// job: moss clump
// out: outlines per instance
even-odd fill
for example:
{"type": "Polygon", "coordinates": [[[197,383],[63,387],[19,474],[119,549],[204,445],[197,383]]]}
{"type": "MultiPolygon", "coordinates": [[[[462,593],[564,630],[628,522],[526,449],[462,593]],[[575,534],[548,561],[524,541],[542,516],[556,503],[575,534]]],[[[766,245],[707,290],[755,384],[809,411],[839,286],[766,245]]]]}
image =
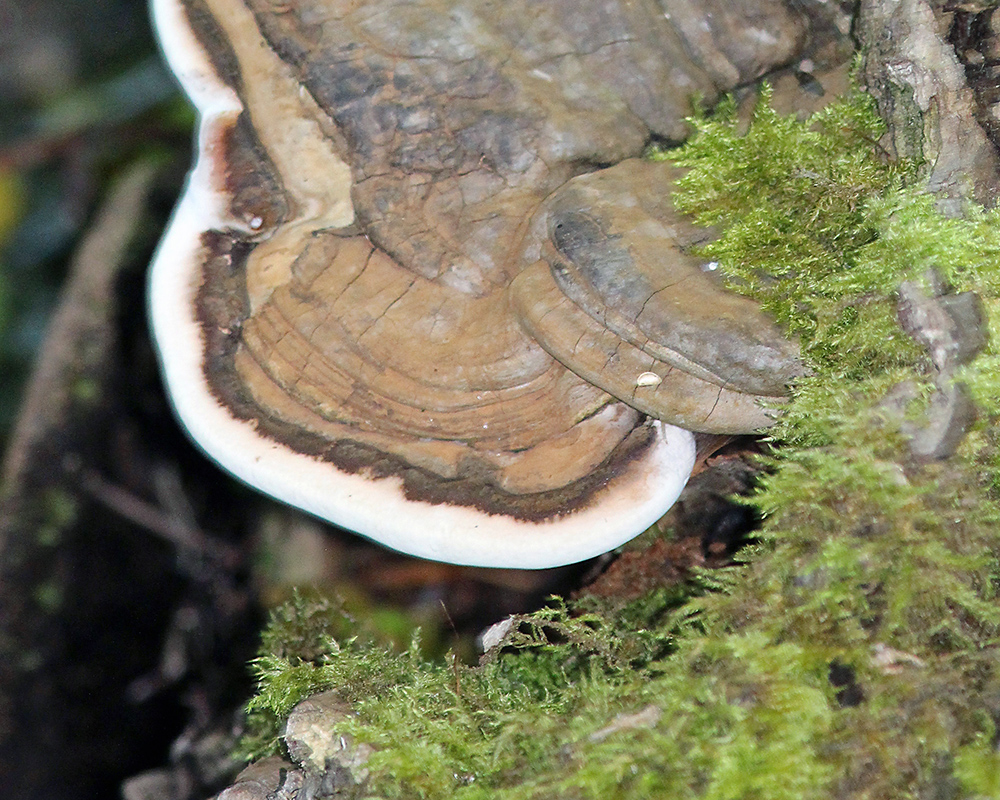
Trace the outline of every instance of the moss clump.
{"type": "Polygon", "coordinates": [[[996,432],[1000,406],[1000,355],[994,343],[962,373],[979,405],[980,418],[954,457],[940,463],[918,463],[882,398],[898,380],[927,381],[931,366],[895,322],[896,287],[932,267],[957,289],[979,292],[995,324],[1000,296],[1000,215],[971,210],[964,220],[940,217],[932,200],[905,185],[911,169],[884,161],[876,143],[883,129],[867,97],[859,93],[801,123],[771,112],[765,95],[745,136],[739,134],[730,105],[713,118],[695,119],[696,137],[669,157],[690,168],[677,195],[677,204],[722,233],[704,254],[720,263],[736,290],[756,297],[801,340],[811,375],[800,382],[772,438],[780,444],[755,502],[765,517],[759,541],[725,577],[715,573],[686,601],[658,594],[617,609],[586,599],[516,620],[503,645],[476,667],[423,659],[415,646],[397,654],[362,636],[310,631],[316,608],[294,605],[275,620],[257,666],[262,690],[250,707],[274,721],[308,690],[335,687],[357,711],[342,731],[377,747],[362,794],[382,797],[805,798],[996,797],[1000,778],[1000,602],[1000,445],[996,432]],[[294,655],[288,640],[303,643],[294,655]]]}

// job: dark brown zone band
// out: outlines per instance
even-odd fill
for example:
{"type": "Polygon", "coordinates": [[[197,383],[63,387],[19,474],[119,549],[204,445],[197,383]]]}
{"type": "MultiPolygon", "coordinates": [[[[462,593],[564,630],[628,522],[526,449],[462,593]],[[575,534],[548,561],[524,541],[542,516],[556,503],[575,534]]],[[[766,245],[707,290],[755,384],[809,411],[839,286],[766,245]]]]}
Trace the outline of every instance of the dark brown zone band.
{"type": "Polygon", "coordinates": [[[649,419],[638,425],[594,472],[559,489],[527,495],[509,493],[473,478],[446,479],[362,442],[345,439],[332,441],[282,420],[257,404],[236,372],[234,360],[240,341],[240,329],[249,307],[243,277],[246,260],[255,245],[227,233],[212,231],[202,235],[204,280],[197,296],[197,314],[205,344],[203,367],[212,395],[238,419],[256,422],[256,432],[299,453],[330,463],[343,472],[379,479],[397,476],[403,479],[403,492],[408,500],[440,504],[473,507],[485,513],[536,522],[557,518],[590,506],[601,489],[628,470],[632,463],[642,458],[656,437],[649,419]]]}

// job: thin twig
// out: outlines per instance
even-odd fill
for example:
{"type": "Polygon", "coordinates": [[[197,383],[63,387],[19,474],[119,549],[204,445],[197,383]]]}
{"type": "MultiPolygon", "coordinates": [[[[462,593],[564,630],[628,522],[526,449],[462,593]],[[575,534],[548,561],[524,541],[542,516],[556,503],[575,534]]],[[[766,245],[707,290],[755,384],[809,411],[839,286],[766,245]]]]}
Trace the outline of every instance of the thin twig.
{"type": "Polygon", "coordinates": [[[135,523],[139,527],[178,547],[204,554],[229,566],[237,564],[243,558],[240,549],[207,536],[204,532],[185,523],[132,493],[106,480],[95,471],[87,469],[80,476],[80,486],[88,495],[107,508],[135,523]]]}

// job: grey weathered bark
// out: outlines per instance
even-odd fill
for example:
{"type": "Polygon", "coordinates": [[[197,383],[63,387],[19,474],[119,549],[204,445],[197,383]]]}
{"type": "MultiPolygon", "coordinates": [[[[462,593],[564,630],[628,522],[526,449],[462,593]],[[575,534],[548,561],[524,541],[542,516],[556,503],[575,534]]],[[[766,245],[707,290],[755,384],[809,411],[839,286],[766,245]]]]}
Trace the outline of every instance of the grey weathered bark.
{"type": "MultiPolygon", "coordinates": [[[[861,0],[855,28],[863,54],[863,80],[890,127],[885,142],[892,155],[924,163],[929,191],[941,196],[944,211],[960,215],[964,202],[971,199],[991,208],[1000,196],[1000,153],[978,120],[985,98],[970,86],[966,69],[949,39],[959,14],[977,13],[973,11],[955,11],[956,4],[934,4],[925,0],[861,0]]],[[[995,49],[996,34],[991,39],[995,49]]]]}

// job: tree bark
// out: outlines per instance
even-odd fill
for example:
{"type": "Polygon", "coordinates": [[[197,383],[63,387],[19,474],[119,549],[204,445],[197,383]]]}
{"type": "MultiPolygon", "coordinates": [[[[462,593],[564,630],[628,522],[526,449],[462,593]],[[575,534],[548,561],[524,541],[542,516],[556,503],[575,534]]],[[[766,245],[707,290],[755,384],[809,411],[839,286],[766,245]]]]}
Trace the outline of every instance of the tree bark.
{"type": "MultiPolygon", "coordinates": [[[[1000,153],[976,117],[981,116],[983,101],[970,86],[966,69],[950,40],[957,33],[956,24],[975,11],[945,11],[955,6],[933,5],[925,0],[862,0],[854,28],[863,54],[862,80],[874,98],[890,129],[883,142],[892,156],[920,161],[926,175],[927,189],[941,198],[942,210],[953,215],[961,214],[965,202],[971,199],[989,208],[996,204],[1000,190],[1000,153]]],[[[979,10],[978,15],[988,15],[993,12],[979,10]]]]}

